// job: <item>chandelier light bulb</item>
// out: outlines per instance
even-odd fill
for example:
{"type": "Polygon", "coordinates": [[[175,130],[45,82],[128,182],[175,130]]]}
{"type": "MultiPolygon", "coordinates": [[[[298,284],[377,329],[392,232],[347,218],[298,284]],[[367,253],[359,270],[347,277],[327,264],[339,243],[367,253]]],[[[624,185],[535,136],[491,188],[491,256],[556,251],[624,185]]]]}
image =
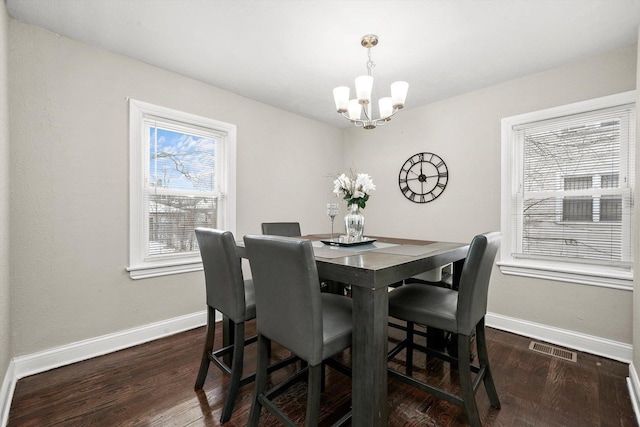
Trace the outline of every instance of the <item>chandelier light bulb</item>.
{"type": "Polygon", "coordinates": [[[379,99],[379,109],[380,117],[381,119],[390,120],[390,117],[393,113],[393,109],[392,98],[390,97],[384,97],[379,99]]]}
{"type": "Polygon", "coordinates": [[[393,103],[393,108],[399,109],[403,108],[406,98],[408,90],[408,83],[404,81],[397,81],[391,84],[391,95],[393,103]]]}
{"type": "Polygon", "coordinates": [[[360,104],[365,105],[369,104],[371,100],[371,96],[373,84],[373,77],[366,75],[356,77],[355,81],[356,91],[357,98],[360,104]]]}
{"type": "Polygon", "coordinates": [[[340,86],[342,87],[337,87],[333,90],[334,98],[336,109],[339,113],[344,113],[348,111],[348,107],[350,91],[349,87],[345,86],[340,86]]]}
{"type": "Polygon", "coordinates": [[[357,99],[353,99],[348,102],[348,118],[353,121],[360,120],[361,116],[362,108],[358,100],[357,99]]]}

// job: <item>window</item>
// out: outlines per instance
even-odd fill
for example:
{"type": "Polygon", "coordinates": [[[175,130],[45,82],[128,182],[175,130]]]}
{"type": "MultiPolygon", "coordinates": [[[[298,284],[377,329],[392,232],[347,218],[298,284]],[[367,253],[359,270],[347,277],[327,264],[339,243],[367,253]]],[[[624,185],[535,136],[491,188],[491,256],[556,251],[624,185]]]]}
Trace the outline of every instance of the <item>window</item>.
{"type": "Polygon", "coordinates": [[[499,265],[503,273],[628,289],[632,287],[633,237],[634,223],[632,198],[635,172],[635,90],[621,94],[503,119],[502,124],[502,219],[503,241],[499,265]]]}
{"type": "Polygon", "coordinates": [[[194,229],[199,226],[203,226],[235,231],[235,126],[210,119],[130,99],[130,265],[128,269],[132,278],[137,279],[198,270],[202,268],[200,256],[194,229]]]}

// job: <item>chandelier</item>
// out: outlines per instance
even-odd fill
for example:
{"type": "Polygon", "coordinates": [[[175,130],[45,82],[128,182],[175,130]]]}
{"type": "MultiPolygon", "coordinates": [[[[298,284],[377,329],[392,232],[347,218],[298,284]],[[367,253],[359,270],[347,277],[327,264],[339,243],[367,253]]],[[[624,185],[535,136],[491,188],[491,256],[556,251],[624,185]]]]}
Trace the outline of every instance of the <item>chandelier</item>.
{"type": "Polygon", "coordinates": [[[372,69],[375,65],[371,58],[371,48],[378,44],[378,39],[376,35],[369,34],[362,37],[361,41],[361,45],[367,49],[368,58],[367,65],[368,74],[355,78],[356,95],[356,99],[349,99],[350,93],[349,87],[345,86],[336,87],[333,91],[334,99],[337,111],[357,126],[361,126],[365,129],[374,129],[376,126],[385,124],[399,110],[403,109],[408,89],[408,83],[404,81],[397,81],[391,84],[391,96],[380,98],[378,102],[379,114],[379,118],[373,118],[371,109],[372,101],[371,96],[373,84],[372,69]]]}

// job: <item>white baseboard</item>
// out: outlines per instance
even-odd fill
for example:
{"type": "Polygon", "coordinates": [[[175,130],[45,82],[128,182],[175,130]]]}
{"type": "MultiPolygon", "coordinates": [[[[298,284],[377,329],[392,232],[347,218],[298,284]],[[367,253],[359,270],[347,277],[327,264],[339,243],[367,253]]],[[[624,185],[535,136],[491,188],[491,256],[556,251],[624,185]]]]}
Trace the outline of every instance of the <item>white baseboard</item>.
{"type": "Polygon", "coordinates": [[[11,360],[8,367],[2,383],[2,387],[0,389],[0,426],[4,427],[7,425],[11,403],[16,383],[14,364],[13,360],[11,360]]]}
{"type": "Polygon", "coordinates": [[[640,379],[636,369],[632,363],[629,368],[630,374],[627,380],[628,387],[633,408],[636,420],[640,425],[640,379]]]}
{"type": "Polygon", "coordinates": [[[73,343],[59,347],[27,355],[14,358],[16,380],[27,376],[95,357],[171,335],[205,325],[206,321],[206,311],[202,311],[142,326],[73,343]]]}
{"type": "Polygon", "coordinates": [[[626,363],[631,363],[632,357],[632,345],[589,335],[514,318],[493,313],[487,313],[486,318],[486,325],[498,329],[533,338],[554,344],[580,351],[601,356],[626,363]]]}

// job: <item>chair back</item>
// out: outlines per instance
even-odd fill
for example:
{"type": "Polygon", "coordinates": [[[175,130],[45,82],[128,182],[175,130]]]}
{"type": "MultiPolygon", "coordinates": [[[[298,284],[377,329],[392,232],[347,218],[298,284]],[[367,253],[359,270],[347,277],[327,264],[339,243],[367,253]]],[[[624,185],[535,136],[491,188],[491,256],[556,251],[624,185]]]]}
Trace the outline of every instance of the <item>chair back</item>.
{"type": "Polygon", "coordinates": [[[195,229],[204,269],[206,290],[206,297],[207,305],[221,312],[236,323],[244,321],[246,309],[244,282],[241,266],[241,260],[236,251],[236,243],[232,232],[200,227],[195,229]]]}
{"type": "Polygon", "coordinates": [[[321,296],[317,270],[311,242],[307,240],[268,235],[248,235],[243,238],[250,264],[255,291],[256,305],[256,324],[259,333],[291,350],[294,354],[311,364],[315,365],[322,362],[323,330],[321,296]]]}
{"type": "Polygon", "coordinates": [[[299,222],[273,222],[269,223],[261,223],[262,231],[263,235],[270,235],[283,236],[294,237],[301,236],[301,230],[299,222]]]}
{"type": "Polygon", "coordinates": [[[495,257],[500,244],[501,232],[490,232],[475,236],[471,243],[463,268],[459,284],[457,312],[458,333],[470,335],[479,321],[486,315],[487,307],[488,288],[495,257]]]}

